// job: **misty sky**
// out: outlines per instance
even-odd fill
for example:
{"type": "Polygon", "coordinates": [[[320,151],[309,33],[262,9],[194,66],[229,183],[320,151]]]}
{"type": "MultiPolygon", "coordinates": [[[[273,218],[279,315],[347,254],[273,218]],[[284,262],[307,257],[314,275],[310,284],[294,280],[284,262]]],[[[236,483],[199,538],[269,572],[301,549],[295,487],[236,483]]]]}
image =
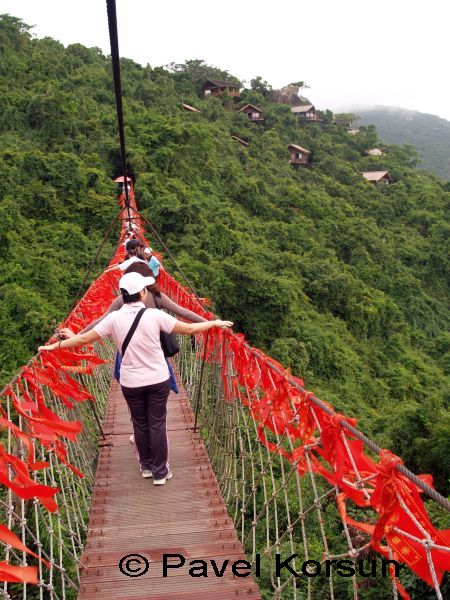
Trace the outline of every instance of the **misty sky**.
{"type": "MultiPolygon", "coordinates": [[[[235,0],[158,0],[116,0],[118,15],[120,54],[141,63],[156,66],[197,58],[224,69],[247,82],[259,74],[275,88],[303,79],[311,88],[303,93],[320,109],[345,110],[359,106],[380,104],[396,106],[437,115],[450,120],[449,42],[450,0],[429,0],[412,4],[411,0],[283,0],[246,3],[235,0]]],[[[109,55],[109,44],[105,0],[0,0],[0,12],[12,14],[35,26],[34,32],[39,37],[50,36],[66,44],[78,42],[88,46],[97,46],[109,55]]]]}

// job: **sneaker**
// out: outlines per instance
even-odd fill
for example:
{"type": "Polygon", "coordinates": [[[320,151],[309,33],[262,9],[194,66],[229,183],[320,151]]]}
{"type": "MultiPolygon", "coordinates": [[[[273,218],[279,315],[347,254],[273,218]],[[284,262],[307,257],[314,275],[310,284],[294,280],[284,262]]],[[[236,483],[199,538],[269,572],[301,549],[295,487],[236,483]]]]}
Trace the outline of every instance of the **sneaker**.
{"type": "Polygon", "coordinates": [[[141,469],[141,474],[143,478],[152,478],[153,476],[152,471],[147,469],[141,469]]]}
{"type": "Polygon", "coordinates": [[[153,483],[155,485],[163,485],[165,484],[167,480],[171,479],[173,476],[172,472],[170,471],[169,471],[166,476],[165,478],[159,479],[155,479],[153,483]]]}
{"type": "Polygon", "coordinates": [[[129,440],[131,444],[134,444],[135,442],[135,438],[133,433],[131,436],[130,434],[129,440]]]}

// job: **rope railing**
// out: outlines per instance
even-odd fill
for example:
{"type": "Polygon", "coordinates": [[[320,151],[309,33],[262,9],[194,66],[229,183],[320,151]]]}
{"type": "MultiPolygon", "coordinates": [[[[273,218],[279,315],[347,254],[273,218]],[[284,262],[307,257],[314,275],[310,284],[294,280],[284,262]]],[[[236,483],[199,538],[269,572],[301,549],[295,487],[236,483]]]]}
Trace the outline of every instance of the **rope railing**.
{"type": "MultiPolygon", "coordinates": [[[[20,597],[27,598],[27,583],[34,582],[28,565],[36,564],[36,560],[27,561],[26,546],[34,554],[38,562],[39,575],[36,582],[39,587],[39,598],[59,598],[74,597],[69,590],[77,590],[78,574],[74,566],[79,561],[87,530],[90,502],[95,477],[98,431],[91,409],[86,402],[74,404],[73,409],[69,410],[52,388],[34,377],[45,369],[41,362],[37,362],[22,373],[1,398],[2,430],[0,451],[1,455],[2,487],[0,498],[1,522],[8,527],[2,530],[0,539],[4,548],[4,562],[0,567],[2,586],[0,593],[4,598],[16,598],[18,587],[23,588],[20,597]],[[60,490],[58,502],[53,499],[56,490],[60,490]],[[17,546],[17,539],[22,542],[23,548],[17,546]]],[[[103,415],[110,381],[112,344],[97,345],[96,350],[102,364],[97,367],[95,378],[86,379],[79,373],[70,374],[75,390],[84,389],[96,399],[97,411],[103,415]]]]}
{"type": "MultiPolygon", "coordinates": [[[[208,319],[218,318],[206,309],[204,304],[205,298],[201,299],[189,284],[190,293],[165,271],[161,280],[167,294],[180,304],[187,307],[208,319]]],[[[257,359],[263,362],[265,366],[277,376],[281,375],[290,386],[302,394],[306,392],[303,381],[297,377],[293,377],[290,372],[258,349],[251,346],[246,342],[242,340],[242,347],[257,359]]],[[[398,472],[404,475],[431,498],[447,511],[450,512],[450,501],[437,492],[425,479],[421,479],[400,463],[396,463],[395,468],[398,472]]],[[[341,427],[351,433],[369,449],[378,454],[382,451],[381,447],[354,426],[344,417],[339,423],[341,427]]],[[[334,417],[338,415],[328,403],[324,402],[311,393],[308,393],[309,401],[327,414],[334,417]]],[[[184,279],[184,274],[180,271],[184,279]]]]}
{"type": "Polygon", "coordinates": [[[193,403],[192,409],[198,412],[198,423],[225,501],[247,555],[254,565],[259,564],[261,589],[267,598],[370,598],[376,588],[378,597],[409,598],[403,582],[421,578],[433,588],[438,599],[445,597],[443,571],[450,567],[449,534],[435,528],[426,513],[417,488],[395,470],[398,458],[384,450],[379,464],[374,453],[364,454],[361,442],[340,426],[342,415],[330,422],[324,412],[310,402],[311,394],[283,396],[287,380],[274,377],[263,361],[247,350],[247,359],[237,372],[238,345],[232,336],[223,334],[210,339],[206,364],[201,360],[205,353],[205,336],[193,345],[189,340],[181,339],[182,349],[176,360],[180,376],[193,403]],[[293,556],[288,568],[277,569],[277,562],[293,556]],[[380,504],[380,492],[384,503],[390,492],[393,507],[380,504]],[[395,563],[382,562],[390,560],[398,563],[399,577],[395,577],[395,563]]]}
{"type": "MultiPolygon", "coordinates": [[[[214,362],[221,370],[223,396],[227,402],[239,404],[240,410],[246,406],[255,429],[256,439],[265,446],[270,458],[268,464],[273,481],[272,462],[274,454],[280,457],[280,473],[284,474],[284,459],[295,472],[295,477],[289,475],[287,482],[310,473],[315,505],[318,511],[321,501],[314,473],[333,486],[324,496],[328,500],[334,492],[350,553],[353,558],[362,552],[352,547],[349,526],[366,533],[370,532],[371,538],[364,546],[388,558],[398,557],[435,589],[437,597],[441,598],[440,584],[443,571],[449,569],[449,532],[435,530],[428,517],[419,494],[423,492],[443,509],[450,512],[450,502],[435,490],[428,478],[417,476],[404,466],[401,460],[379,446],[355,427],[356,421],[336,413],[332,407],[305,389],[303,381],[294,377],[280,365],[236,336],[223,334],[210,337],[208,332],[201,354],[190,360],[189,377],[198,370],[193,366],[200,364],[197,381],[192,388],[196,428],[201,403],[203,419],[206,407],[201,401],[203,390],[211,384],[207,377],[203,384],[206,356],[212,358],[208,347],[216,345],[214,362]],[[359,508],[369,508],[379,514],[373,525],[367,522],[359,523],[346,515],[346,502],[349,498],[359,508]],[[395,534],[388,536],[392,525],[406,516],[410,532],[394,528],[395,534]],[[405,498],[414,495],[415,513],[408,508],[405,498]],[[428,564],[425,570],[422,565],[424,558],[428,564]],[[413,568],[420,558],[420,568],[413,568]],[[419,556],[415,563],[410,556],[419,556]],[[381,546],[382,537],[387,545],[381,546]],[[255,378],[254,368],[259,371],[255,378]],[[410,536],[413,528],[416,535],[410,536]]],[[[183,278],[191,294],[163,269],[159,279],[164,291],[176,302],[210,319],[215,317],[208,311],[150,221],[138,212],[133,202],[134,218],[148,226],[183,278]]],[[[110,15],[109,4],[114,5],[114,0],[107,0],[110,29],[114,30],[111,44],[115,81],[119,81],[116,96],[118,116],[121,112],[119,59],[113,40],[117,35],[116,13],[110,15]]],[[[224,439],[225,447],[215,437],[222,462],[231,443],[230,459],[237,454],[237,441],[242,456],[243,440],[249,439],[249,433],[243,438],[236,435],[242,425],[239,420],[232,434],[224,439]]],[[[323,520],[319,513],[318,520],[322,537],[325,560],[331,559],[323,529],[323,520]]],[[[272,588],[277,598],[288,584],[272,580],[272,588]]],[[[407,594],[396,579],[393,589],[394,596],[407,594]]],[[[236,525],[242,525],[244,545],[244,515],[247,509],[244,505],[236,525]]],[[[353,594],[356,598],[359,584],[353,578],[353,594]]],[[[293,526],[288,519],[287,531],[291,540],[293,526]]],[[[208,421],[207,436],[213,435],[214,429],[208,421]]],[[[334,596],[332,578],[329,577],[330,597],[334,596]]],[[[215,373],[216,390],[220,389],[220,377],[215,373]]],[[[121,160],[125,163],[125,149],[123,144],[121,160]]],[[[186,365],[186,360],[180,355],[180,365],[186,365]]],[[[266,471],[262,469],[260,478],[264,481],[266,471]]],[[[256,468],[251,461],[252,478],[256,468]]],[[[242,491],[248,502],[251,495],[242,491]]],[[[119,131],[124,129],[119,117],[119,131]]],[[[189,382],[187,374],[183,373],[184,381],[189,382]]],[[[302,513],[302,536],[305,531],[302,513]]],[[[125,201],[131,216],[127,195],[125,201]]],[[[284,495],[289,497],[283,483],[284,495]]],[[[244,478],[241,489],[247,486],[244,478]]],[[[310,586],[308,582],[308,599],[310,595],[310,586]]],[[[222,405],[216,396],[216,404],[222,405]]],[[[256,492],[252,484],[253,498],[256,492]]],[[[242,470],[246,462],[242,459],[242,470]]]]}
{"type": "MultiPolygon", "coordinates": [[[[95,342],[92,348],[82,351],[57,350],[53,353],[37,353],[0,392],[0,519],[0,546],[4,549],[0,563],[0,597],[11,599],[22,598],[61,600],[76,598],[82,561],[82,553],[87,534],[92,492],[94,486],[98,446],[111,378],[115,349],[111,341],[95,342]]],[[[64,325],[77,331],[105,312],[115,295],[118,277],[115,272],[105,272],[93,282],[81,300],[70,309],[64,325]]],[[[120,243],[110,264],[122,259],[126,251],[120,243]]],[[[121,240],[127,228],[123,222],[121,240]]],[[[108,234],[119,215],[111,223],[108,234]]]]}
{"type": "MultiPolygon", "coordinates": [[[[443,571],[450,571],[450,530],[438,530],[431,522],[420,495],[424,492],[432,502],[428,503],[433,515],[441,514],[442,522],[449,518],[450,502],[434,489],[431,476],[417,476],[404,466],[400,458],[383,449],[355,427],[356,420],[335,412],[333,407],[306,390],[303,382],[261,351],[250,346],[242,334],[211,330],[188,361],[181,352],[178,359],[184,383],[188,386],[197,424],[200,407],[205,418],[204,388],[210,389],[213,368],[213,391],[208,394],[214,401],[214,419],[219,419],[217,409],[223,403],[237,403],[240,411],[248,410],[247,421],[252,422],[258,445],[265,445],[265,452],[279,456],[278,474],[287,469],[295,470],[295,478],[291,474],[286,480],[310,478],[316,512],[324,497],[330,505],[330,497],[336,496],[333,505],[347,540],[349,550],[337,556],[354,558],[361,556],[382,557],[407,567],[435,590],[436,597],[440,599],[450,590],[443,571]],[[352,547],[350,533],[367,539],[359,549],[352,547]],[[330,487],[321,495],[319,489],[328,483],[330,487]]],[[[159,279],[162,289],[176,302],[208,319],[214,318],[189,285],[190,292],[163,270],[159,279]]],[[[216,439],[218,456],[225,462],[228,445],[237,438],[229,433],[234,429],[224,417],[222,428],[224,443],[220,444],[210,421],[201,429],[206,441],[216,439]]],[[[267,474],[261,462],[258,473],[265,505],[277,498],[274,486],[270,498],[266,496],[267,474]]],[[[324,518],[318,514],[325,565],[336,558],[327,549],[323,527],[324,518]]],[[[393,596],[409,597],[398,579],[393,578],[393,596]]],[[[353,593],[355,598],[369,585],[368,581],[356,582],[354,578],[353,593]]],[[[273,597],[278,598],[286,586],[272,582],[273,597]]],[[[242,492],[248,501],[257,493],[253,484],[250,491],[242,492]]],[[[234,444],[230,457],[242,453],[242,439],[239,448],[234,444]]],[[[293,525],[288,523],[282,538],[290,537],[293,525]]],[[[334,597],[331,573],[326,580],[330,587],[330,598],[334,597]]],[[[234,520],[237,528],[243,527],[244,516],[234,520]]],[[[244,475],[240,474],[242,491],[247,485],[244,475]]],[[[248,540],[242,535],[242,541],[248,552],[248,540]]],[[[215,465],[220,476],[223,464],[215,465]]],[[[247,510],[246,504],[239,509],[243,515],[247,510]]],[[[275,536],[274,548],[280,547],[275,536]]],[[[255,456],[252,448],[247,456],[255,456]]],[[[228,494],[229,483],[223,491],[228,494]]],[[[342,586],[342,576],[337,581],[342,586]]],[[[193,348],[184,344],[186,350],[193,348]]],[[[240,432],[241,424],[235,430],[240,432]]]]}

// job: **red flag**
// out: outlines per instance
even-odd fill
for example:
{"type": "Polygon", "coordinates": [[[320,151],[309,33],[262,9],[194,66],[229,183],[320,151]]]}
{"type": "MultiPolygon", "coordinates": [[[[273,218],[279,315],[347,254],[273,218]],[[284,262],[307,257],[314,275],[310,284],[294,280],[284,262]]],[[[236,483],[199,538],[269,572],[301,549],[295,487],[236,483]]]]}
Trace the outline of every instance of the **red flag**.
{"type": "Polygon", "coordinates": [[[29,566],[14,566],[2,561],[0,564],[0,581],[15,583],[21,583],[38,584],[37,567],[29,566]]]}

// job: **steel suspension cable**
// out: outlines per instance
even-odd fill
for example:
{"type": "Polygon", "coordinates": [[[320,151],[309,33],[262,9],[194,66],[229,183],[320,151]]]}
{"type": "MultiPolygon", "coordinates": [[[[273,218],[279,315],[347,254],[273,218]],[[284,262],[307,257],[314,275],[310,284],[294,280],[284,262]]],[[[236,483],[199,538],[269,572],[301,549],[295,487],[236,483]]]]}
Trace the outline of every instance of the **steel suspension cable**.
{"type": "MultiPolygon", "coordinates": [[[[124,126],[121,87],[119,49],[117,27],[117,17],[115,0],[107,0],[108,20],[115,91],[117,113],[124,183],[125,203],[128,213],[128,218],[131,219],[130,210],[130,203],[128,193],[126,159],[124,126]]],[[[411,480],[442,507],[450,511],[450,502],[435,490],[429,486],[403,465],[396,465],[396,469],[411,480]]],[[[153,234],[167,253],[189,288],[202,308],[205,308],[198,295],[187,277],[177,263],[172,253],[157,232],[150,220],[136,210],[136,214],[149,226],[153,234]]],[[[382,451],[379,446],[357,429],[345,421],[341,421],[341,425],[353,434],[368,447],[378,454],[382,451]]],[[[329,414],[335,414],[324,403],[313,395],[310,400],[329,414]]],[[[287,380],[301,392],[305,389],[287,375],[287,380]]],[[[249,345],[245,345],[251,352],[258,356],[257,351],[249,345]]],[[[278,373],[277,368],[269,362],[267,366],[278,373]]]]}
{"type": "MultiPolygon", "coordinates": [[[[327,412],[312,401],[306,413],[301,401],[292,397],[285,409],[289,417],[283,430],[270,412],[258,414],[258,405],[278,390],[286,376],[284,369],[269,371],[269,362],[254,352],[255,363],[246,363],[243,380],[234,388],[236,364],[233,360],[232,337],[217,337],[211,346],[203,337],[194,347],[186,340],[181,340],[182,351],[175,359],[180,375],[191,398],[191,408],[198,411],[199,427],[224,499],[247,556],[252,556],[252,565],[257,557],[270,563],[266,580],[261,583],[267,598],[281,600],[285,594],[292,599],[320,597],[338,598],[347,596],[340,580],[326,565],[337,559],[365,560],[371,547],[371,536],[362,523],[373,526],[373,517],[362,514],[362,506],[354,507],[353,521],[347,523],[345,500],[349,498],[335,482],[324,475],[322,468],[330,470],[331,462],[322,453],[326,433],[319,413],[336,414],[329,408],[327,412]],[[297,577],[275,575],[275,555],[283,552],[298,556],[302,559],[326,567],[328,582],[320,581],[316,590],[310,577],[299,587],[297,577]],[[345,537],[328,534],[338,517],[342,521],[345,537]],[[203,374],[202,346],[208,346],[208,365],[203,374]],[[204,376],[202,401],[199,405],[195,392],[204,376]],[[308,432],[310,416],[316,433],[308,432]],[[298,538],[303,542],[303,552],[298,553],[298,538]],[[307,429],[300,428],[297,416],[306,424],[307,429]],[[319,551],[322,558],[312,561],[319,551]],[[329,586],[328,594],[323,590],[329,586]]],[[[423,564],[428,566],[438,600],[444,600],[440,589],[442,573],[433,553],[450,551],[438,532],[406,501],[409,495],[397,492],[396,496],[405,514],[418,530],[410,529],[407,522],[393,527],[398,538],[421,547],[423,564]]],[[[344,433],[344,416],[339,423],[342,428],[340,434],[349,470],[342,479],[343,485],[368,501],[376,486],[377,469],[367,469],[367,464],[358,462],[359,450],[344,433]]],[[[353,600],[366,598],[362,572],[355,569],[352,578],[353,600]]],[[[398,600],[397,582],[396,572],[391,574],[392,598],[398,600]]],[[[404,558],[408,553],[404,552],[399,559],[423,578],[404,558]]],[[[393,552],[389,547],[388,554],[390,560],[395,559],[393,552]]],[[[312,395],[303,393],[302,398],[310,401],[312,395]]],[[[388,584],[381,593],[388,598],[388,584]]],[[[292,568],[298,570],[293,558],[292,568]]],[[[375,444],[372,450],[380,450],[375,444]]]]}
{"type": "Polygon", "coordinates": [[[126,159],[125,137],[121,86],[120,61],[118,35],[116,5],[115,0],[106,0],[107,7],[109,34],[110,39],[111,55],[114,84],[115,97],[121,154],[122,172],[124,179],[124,186],[125,204],[128,214],[130,218],[130,201],[128,191],[128,181],[126,159]]]}
{"type": "MultiPolygon", "coordinates": [[[[419,487],[431,498],[448,511],[450,511],[450,502],[444,497],[409,470],[403,465],[399,464],[395,466],[397,470],[411,480],[415,485],[419,487]]],[[[360,431],[345,420],[341,420],[340,425],[351,433],[373,451],[378,454],[381,452],[382,448],[360,431]]],[[[279,374],[286,375],[286,373],[282,371],[268,361],[265,360],[264,355],[248,344],[245,344],[246,348],[265,363],[270,369],[279,374]]],[[[335,411],[331,410],[328,405],[313,395],[310,398],[311,402],[319,407],[325,412],[330,415],[336,414],[335,411]]],[[[286,377],[287,381],[294,387],[304,393],[306,389],[299,385],[294,379],[287,375],[286,377]]]]}

